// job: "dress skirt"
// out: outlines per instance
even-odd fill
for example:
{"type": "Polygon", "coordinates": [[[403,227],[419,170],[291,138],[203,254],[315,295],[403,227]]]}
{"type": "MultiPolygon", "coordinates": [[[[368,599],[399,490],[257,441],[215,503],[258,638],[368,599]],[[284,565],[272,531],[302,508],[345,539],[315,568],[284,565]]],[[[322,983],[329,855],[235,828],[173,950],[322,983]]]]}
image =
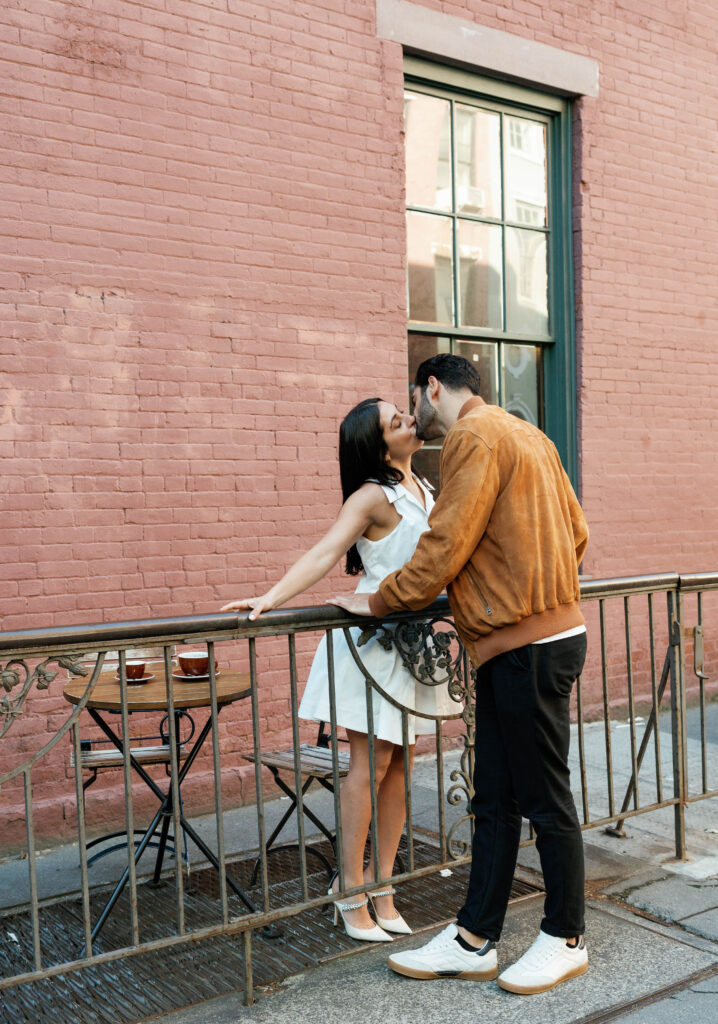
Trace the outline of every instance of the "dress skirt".
{"type": "MultiPolygon", "coordinates": [[[[461,707],[449,697],[446,684],[433,686],[418,682],[404,666],[399,652],[393,647],[388,651],[380,644],[376,636],[356,650],[367,671],[389,696],[408,709],[430,714],[452,715],[461,707]]],[[[355,662],[342,630],[333,630],[333,643],[336,713],[336,725],[368,734],[367,689],[364,675],[355,662]]],[[[330,722],[329,683],[327,664],[327,640],[323,637],[316,651],[299,711],[300,718],[330,722]]],[[[374,688],[370,687],[375,738],[402,745],[402,712],[374,688]]],[[[417,735],[435,733],[436,721],[409,714],[408,719],[408,743],[413,744],[417,735]]],[[[362,629],[352,628],[350,632],[356,647],[362,629]]]]}

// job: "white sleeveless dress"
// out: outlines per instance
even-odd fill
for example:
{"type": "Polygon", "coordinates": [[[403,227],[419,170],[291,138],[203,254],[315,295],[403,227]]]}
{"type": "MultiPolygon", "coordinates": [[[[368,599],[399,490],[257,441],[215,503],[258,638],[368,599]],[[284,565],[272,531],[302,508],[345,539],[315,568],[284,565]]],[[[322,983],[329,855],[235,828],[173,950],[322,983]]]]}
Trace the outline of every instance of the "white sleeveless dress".
{"type": "MultiPolygon", "coordinates": [[[[400,483],[394,487],[382,485],[384,493],[401,517],[396,527],[385,537],[377,541],[359,538],[357,548],[364,568],[355,593],[371,593],[377,591],[382,580],[410,560],[421,534],[428,529],[428,517],[434,499],[422,484],[427,508],[400,483]]],[[[454,714],[459,707],[449,696],[447,686],[428,686],[416,681],[403,664],[400,656],[394,647],[387,651],[378,642],[376,636],[356,650],[367,670],[382,688],[404,706],[429,714],[454,714]]],[[[368,732],[366,705],[366,689],[364,677],[355,662],[341,630],[334,630],[333,635],[334,668],[337,725],[360,732],[368,732]]],[[[298,713],[302,719],[330,722],[326,640],[324,636],[317,648],[298,713]]],[[[400,745],[402,741],[401,712],[372,688],[374,732],[376,737],[400,745]]],[[[413,743],[417,734],[434,733],[435,721],[408,715],[409,742],[413,743]]],[[[351,634],[356,646],[362,630],[352,627],[351,634]]]]}

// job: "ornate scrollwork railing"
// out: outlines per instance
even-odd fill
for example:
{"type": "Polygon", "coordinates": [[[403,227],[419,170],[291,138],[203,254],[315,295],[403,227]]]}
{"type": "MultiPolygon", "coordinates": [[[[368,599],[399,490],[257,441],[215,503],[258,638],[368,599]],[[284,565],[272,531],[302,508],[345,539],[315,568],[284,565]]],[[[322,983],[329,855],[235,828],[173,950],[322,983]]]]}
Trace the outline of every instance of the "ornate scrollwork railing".
{"type": "Polygon", "coordinates": [[[27,759],[4,774],[0,774],[0,788],[7,782],[30,769],[47,755],[63,738],[77,721],[94,690],[105,660],[105,652],[98,652],[94,665],[87,665],[82,662],[83,655],[48,657],[31,671],[23,659],[11,659],[0,671],[0,680],[6,672],[18,677],[16,684],[10,676],[2,685],[7,689],[8,685],[13,684],[0,705],[0,717],[4,712],[7,716],[0,731],[0,740],[8,732],[11,725],[22,713],[22,705],[36,680],[38,690],[47,689],[52,681],[57,675],[57,671],[47,669],[47,665],[53,662],[74,676],[90,677],[82,698],[61,727],[44,746],[27,759]],[[19,672],[8,667],[16,665],[26,672],[26,676],[19,693],[12,695],[12,690],[20,681],[19,672]]]}
{"type": "Polygon", "coordinates": [[[452,784],[445,795],[449,806],[466,805],[467,811],[448,828],[445,839],[447,851],[454,860],[466,857],[470,852],[470,840],[459,836],[460,829],[473,824],[470,803],[473,793],[474,731],[475,724],[474,681],[467,657],[452,620],[443,614],[431,618],[402,622],[395,625],[371,624],[364,628],[355,643],[350,629],[344,628],[344,635],[355,662],[372,688],[399,709],[422,718],[430,718],[438,722],[461,718],[466,725],[462,733],[462,748],[459,767],[452,770],[449,777],[452,784]],[[440,714],[432,715],[414,708],[407,708],[396,701],[372,675],[361,657],[360,649],[366,647],[373,639],[387,652],[393,648],[398,652],[404,667],[419,684],[431,688],[446,686],[450,699],[462,708],[453,715],[440,714]]]}
{"type": "Polygon", "coordinates": [[[32,668],[22,659],[12,659],[0,668],[0,684],[6,693],[0,701],[0,740],[8,732],[14,722],[23,712],[23,705],[34,684],[37,690],[47,690],[57,675],[60,668],[66,669],[71,675],[84,677],[88,674],[87,670],[77,657],[49,657],[32,668]],[[54,670],[48,667],[54,663],[59,667],[54,670]]]}

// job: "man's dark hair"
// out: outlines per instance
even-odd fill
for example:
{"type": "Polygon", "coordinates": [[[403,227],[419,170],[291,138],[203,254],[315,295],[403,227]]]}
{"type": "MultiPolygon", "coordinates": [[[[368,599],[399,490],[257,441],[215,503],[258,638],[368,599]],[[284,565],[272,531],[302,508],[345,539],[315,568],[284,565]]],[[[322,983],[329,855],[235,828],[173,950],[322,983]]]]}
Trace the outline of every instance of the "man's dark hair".
{"type": "Polygon", "coordinates": [[[447,353],[441,353],[422,362],[417,369],[415,377],[415,386],[423,389],[427,386],[430,375],[434,377],[449,391],[455,391],[466,388],[476,395],[480,395],[480,378],[474,366],[465,358],[447,353]]]}

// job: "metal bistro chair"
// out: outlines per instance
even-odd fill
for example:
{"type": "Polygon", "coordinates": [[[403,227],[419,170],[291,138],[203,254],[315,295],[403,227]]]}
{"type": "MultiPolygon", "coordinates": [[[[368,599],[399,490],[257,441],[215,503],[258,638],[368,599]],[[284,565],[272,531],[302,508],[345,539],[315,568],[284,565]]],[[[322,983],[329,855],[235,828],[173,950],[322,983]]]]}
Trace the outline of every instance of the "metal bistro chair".
{"type": "MultiPolygon", "coordinates": [[[[316,744],[301,744],[299,750],[299,771],[304,780],[300,793],[304,796],[314,781],[330,792],[334,793],[331,742],[331,735],[326,730],[325,723],[320,721],[316,744]]],[[[261,754],[258,762],[270,770],[277,785],[290,800],[290,805],[266,842],[264,851],[268,855],[271,849],[279,850],[298,849],[298,843],[290,843],[275,847],[275,842],[292,815],[298,803],[298,793],[280,777],[282,772],[294,776],[295,754],[293,749],[274,751],[261,754]]],[[[303,803],[303,813],[323,834],[335,849],[336,835],[303,803]]],[[[324,853],[311,844],[305,848],[322,862],[329,878],[333,874],[334,867],[324,853]]],[[[349,753],[337,752],[339,778],[345,777],[349,769],[349,753]]],[[[256,860],[251,878],[251,885],[255,884],[261,859],[256,860]]],[[[245,759],[254,763],[254,754],[246,754],[245,759]]]]}

